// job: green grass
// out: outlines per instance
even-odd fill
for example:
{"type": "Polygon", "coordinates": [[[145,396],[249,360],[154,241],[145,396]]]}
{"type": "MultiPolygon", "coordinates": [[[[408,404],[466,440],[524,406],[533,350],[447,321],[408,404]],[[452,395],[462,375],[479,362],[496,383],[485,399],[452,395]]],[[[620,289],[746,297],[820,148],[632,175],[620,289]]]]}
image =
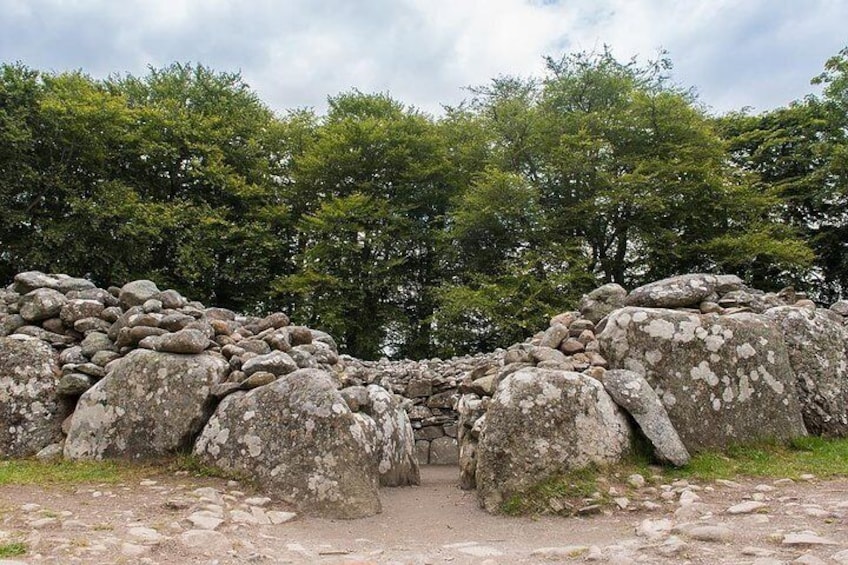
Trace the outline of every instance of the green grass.
{"type": "Polygon", "coordinates": [[[732,447],[723,452],[704,452],[693,457],[689,465],[681,468],[660,467],[653,463],[645,446],[638,446],[632,455],[621,464],[605,468],[589,468],[564,474],[541,482],[524,493],[515,495],[506,500],[501,508],[504,513],[512,515],[539,514],[572,515],[580,505],[591,504],[609,505],[611,501],[606,494],[610,485],[617,485],[620,491],[627,492],[626,480],[629,475],[639,473],[649,480],[657,474],[663,483],[681,479],[708,481],[722,479],[757,478],[761,477],[798,479],[802,474],[811,474],[821,479],[848,477],[848,438],[828,439],[817,437],[797,438],[787,445],[774,442],[767,442],[754,445],[732,447]],[[586,500],[599,491],[602,496],[590,502],[586,500]]]}
{"type": "Polygon", "coordinates": [[[32,485],[88,483],[116,483],[127,479],[128,475],[138,471],[127,464],[111,461],[85,462],[75,461],[42,461],[27,459],[21,460],[8,460],[0,461],[0,486],[7,485],[32,485]]]}
{"type": "Polygon", "coordinates": [[[25,555],[28,549],[25,543],[16,541],[14,542],[0,543],[0,558],[15,557],[25,555]]]}
{"type": "Polygon", "coordinates": [[[184,471],[190,476],[195,477],[245,480],[235,473],[229,473],[205,464],[192,455],[179,455],[172,458],[156,461],[134,462],[118,460],[98,461],[41,461],[32,459],[0,460],[0,486],[9,485],[70,485],[87,483],[92,484],[114,484],[142,479],[147,477],[184,471]]]}
{"type": "Polygon", "coordinates": [[[838,439],[828,439],[817,437],[806,437],[794,440],[789,444],[766,443],[749,446],[738,446],[730,448],[724,453],[709,452],[696,455],[688,466],[680,469],[666,471],[669,476],[682,478],[689,477],[705,480],[730,479],[737,477],[752,477],[797,478],[803,474],[812,474],[819,478],[848,477],[848,438],[838,439]]]}

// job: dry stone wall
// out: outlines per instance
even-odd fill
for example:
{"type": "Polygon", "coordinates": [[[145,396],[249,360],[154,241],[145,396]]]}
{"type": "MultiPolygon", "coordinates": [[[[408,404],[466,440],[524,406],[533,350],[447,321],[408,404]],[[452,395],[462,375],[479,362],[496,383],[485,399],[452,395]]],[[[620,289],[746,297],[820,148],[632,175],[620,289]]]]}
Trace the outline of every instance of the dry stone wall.
{"type": "Polygon", "coordinates": [[[553,316],[548,327],[522,343],[488,353],[443,360],[363,361],[339,354],[331,335],[291,323],[283,312],[256,318],[187,300],[174,290],[159,290],[152,281],[134,281],[119,288],[101,289],[84,279],[32,272],[21,273],[0,295],[0,456],[151,458],[190,450],[214,466],[253,475],[260,483],[307,512],[340,519],[367,516],[380,510],[377,486],[418,484],[418,464],[459,464],[461,487],[477,490],[481,506],[493,511],[540,480],[589,464],[614,462],[626,454],[637,432],[653,443],[657,460],[684,466],[694,451],[764,438],[790,439],[807,434],[846,436],[848,430],[848,300],[823,309],[790,288],[774,294],[753,289],[733,275],[686,274],[631,290],[609,283],[582,297],[578,310],[553,316]]]}

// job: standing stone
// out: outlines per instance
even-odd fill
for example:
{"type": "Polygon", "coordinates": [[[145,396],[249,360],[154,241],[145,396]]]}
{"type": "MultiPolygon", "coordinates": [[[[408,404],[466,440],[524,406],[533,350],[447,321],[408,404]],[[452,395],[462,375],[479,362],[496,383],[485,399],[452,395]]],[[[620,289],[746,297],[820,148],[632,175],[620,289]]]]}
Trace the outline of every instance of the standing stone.
{"type": "Polygon", "coordinates": [[[415,455],[415,439],[407,413],[396,398],[382,387],[370,384],[367,388],[368,401],[366,411],[376,424],[376,436],[375,454],[377,458],[381,486],[403,486],[420,484],[419,468],[415,455]]]}
{"type": "Polygon", "coordinates": [[[65,445],[64,456],[70,459],[88,459],[117,458],[148,459],[176,453],[189,448],[192,440],[205,424],[213,409],[210,388],[224,378],[229,367],[222,357],[211,354],[191,356],[156,352],[147,350],[136,350],[114,363],[108,375],[81,396],[73,416],[65,445]]]}
{"type": "Polygon", "coordinates": [[[61,423],[69,411],[69,407],[57,396],[56,387],[61,373],[55,354],[50,346],[36,339],[28,338],[10,338],[0,337],[0,457],[27,457],[35,454],[45,447],[61,439],[61,423]]]}
{"type": "Polygon", "coordinates": [[[773,323],[759,315],[742,313],[726,316],[702,315],[672,310],[628,307],[613,312],[598,338],[602,353],[612,369],[627,369],[642,375],[660,398],[676,431],[690,453],[712,448],[725,448],[731,445],[769,439],[784,440],[806,435],[795,387],[795,376],[790,364],[782,335],[773,323]]]}
{"type": "Polygon", "coordinates": [[[194,452],[209,463],[225,470],[242,473],[253,478],[265,489],[297,507],[302,512],[328,518],[350,519],[374,515],[380,511],[378,492],[379,476],[371,437],[356,414],[352,413],[337,389],[334,377],[318,369],[301,369],[280,378],[273,383],[244,393],[234,393],[224,399],[196,442],[194,452]]]}
{"type": "Polygon", "coordinates": [[[487,412],[477,451],[476,481],[479,503],[489,512],[499,511],[502,505],[514,496],[521,496],[540,482],[568,471],[583,468],[592,464],[610,464],[618,461],[631,447],[631,432],[626,418],[598,381],[579,373],[531,368],[520,370],[510,375],[500,383],[487,412]]]}
{"type": "Polygon", "coordinates": [[[764,315],[775,322],[781,330],[788,350],[790,363],[797,379],[797,391],[802,406],[804,423],[811,434],[835,437],[848,437],[848,333],[841,323],[835,322],[825,311],[789,306],[768,309],[764,315]]]}
{"type": "Polygon", "coordinates": [[[631,415],[654,446],[657,458],[677,466],[684,466],[689,462],[690,456],[669,419],[668,414],[655,392],[641,375],[628,370],[612,370],[605,372],[603,380],[604,387],[618,405],[625,409],[631,415]]]}

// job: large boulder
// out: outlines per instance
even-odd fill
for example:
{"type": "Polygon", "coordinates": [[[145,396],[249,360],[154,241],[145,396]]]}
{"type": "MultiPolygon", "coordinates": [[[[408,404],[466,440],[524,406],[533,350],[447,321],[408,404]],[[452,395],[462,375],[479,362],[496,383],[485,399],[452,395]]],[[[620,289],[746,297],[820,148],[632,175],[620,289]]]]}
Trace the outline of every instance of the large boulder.
{"type": "Polygon", "coordinates": [[[222,469],[242,473],[255,479],[260,486],[298,507],[301,512],[329,518],[351,519],[374,515],[381,510],[378,494],[378,472],[374,449],[372,431],[364,427],[360,415],[352,412],[338,390],[333,376],[318,369],[301,369],[283,376],[272,383],[249,391],[231,394],[223,400],[196,442],[194,452],[209,463],[222,469]]]}
{"type": "Polygon", "coordinates": [[[488,409],[477,449],[476,484],[480,504],[489,512],[496,512],[514,496],[520,496],[539,483],[568,471],[596,464],[602,465],[617,462],[631,448],[631,431],[625,415],[611,399],[599,381],[580,373],[532,368],[520,370],[506,377],[499,385],[488,409]]]}
{"type": "Polygon", "coordinates": [[[64,450],[65,457],[72,459],[126,458],[139,459],[154,458],[188,449],[213,411],[210,389],[224,378],[228,370],[228,364],[222,357],[211,354],[191,356],[142,350],[135,350],[116,362],[107,375],[81,396],[72,418],[64,450]]]}
{"type": "Polygon", "coordinates": [[[643,376],[661,399],[676,430],[690,453],[710,448],[723,448],[736,444],[768,439],[785,440],[806,434],[795,388],[795,379],[782,335],[775,325],[759,315],[742,313],[727,316],[703,315],[672,310],[626,307],[611,314],[605,327],[598,337],[601,351],[612,369],[628,369],[643,376]]]}
{"type": "Polygon", "coordinates": [[[403,486],[420,484],[419,466],[415,454],[415,441],[411,424],[406,411],[396,397],[378,385],[368,385],[367,390],[368,400],[366,412],[376,423],[376,437],[375,454],[377,458],[380,486],[403,486]]]}
{"type": "Polygon", "coordinates": [[[719,281],[718,276],[707,274],[687,274],[659,280],[635,289],[626,297],[625,302],[627,306],[637,306],[653,308],[674,308],[696,306],[702,301],[711,296],[715,291],[719,281]]]}
{"type": "Polygon", "coordinates": [[[70,411],[57,393],[56,388],[61,374],[56,355],[50,346],[38,339],[17,336],[8,338],[0,336],[0,457],[25,457],[33,455],[43,448],[61,439],[61,423],[70,411]]]}
{"type": "Polygon", "coordinates": [[[775,322],[781,329],[788,350],[790,362],[797,379],[797,390],[802,407],[804,422],[809,432],[816,435],[843,437],[848,435],[848,333],[839,319],[830,312],[818,309],[784,306],[768,309],[764,315],[775,322]]]}

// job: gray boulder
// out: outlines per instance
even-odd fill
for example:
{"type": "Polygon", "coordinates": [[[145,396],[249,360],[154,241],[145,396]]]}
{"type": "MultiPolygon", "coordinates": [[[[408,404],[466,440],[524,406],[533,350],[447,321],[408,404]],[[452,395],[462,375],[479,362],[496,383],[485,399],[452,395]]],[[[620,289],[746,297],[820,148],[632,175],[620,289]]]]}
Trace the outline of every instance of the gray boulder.
{"type": "Polygon", "coordinates": [[[629,306],[639,306],[649,308],[669,308],[696,307],[704,300],[713,294],[719,281],[715,275],[705,274],[687,274],[660,280],[634,289],[625,299],[625,304],[629,306]]]}
{"type": "Polygon", "coordinates": [[[39,321],[58,316],[62,308],[67,301],[66,297],[61,293],[55,290],[47,288],[39,288],[26,294],[20,298],[19,305],[19,312],[23,319],[27,321],[39,321]]]}
{"type": "Polygon", "coordinates": [[[57,396],[56,387],[61,373],[56,355],[50,346],[36,339],[20,337],[0,338],[0,457],[27,457],[35,454],[43,448],[61,439],[61,423],[70,411],[68,406],[57,396]]]}
{"type": "Polygon", "coordinates": [[[625,370],[611,370],[605,372],[603,379],[604,387],[616,403],[624,409],[632,416],[655,449],[656,457],[677,466],[685,466],[690,460],[690,456],[675,430],[661,401],[644,377],[634,372],[625,370]]]}
{"type": "Polygon", "coordinates": [[[797,391],[802,407],[804,422],[809,432],[816,435],[839,437],[848,436],[848,333],[841,323],[831,319],[832,312],[787,306],[768,309],[764,315],[775,322],[781,330],[788,350],[790,363],[797,379],[797,391]]]}
{"type": "Polygon", "coordinates": [[[189,356],[136,349],[120,360],[114,361],[107,376],[85,392],[80,398],[72,418],[64,450],[65,457],[71,459],[92,459],[115,458],[148,459],[187,450],[213,411],[210,389],[227,375],[228,366],[222,357],[211,354],[189,356]]]}
{"type": "Polygon", "coordinates": [[[479,502],[488,512],[496,512],[514,496],[520,496],[539,483],[568,471],[583,468],[592,464],[609,464],[618,461],[631,448],[631,431],[626,417],[605,391],[601,383],[583,374],[563,371],[530,368],[520,370],[508,376],[500,383],[487,411],[476,454],[476,482],[479,502]]]}
{"type": "Polygon", "coordinates": [[[88,318],[98,318],[105,307],[103,303],[97,300],[77,299],[67,300],[60,310],[59,316],[64,324],[70,327],[74,327],[75,322],[88,318]]]}
{"type": "Polygon", "coordinates": [[[263,355],[259,355],[248,360],[242,365],[242,371],[248,376],[256,372],[261,371],[270,373],[274,375],[279,376],[292,372],[298,369],[298,365],[290,355],[281,351],[274,351],[263,355]]]}
{"type": "Polygon", "coordinates": [[[13,290],[21,294],[25,294],[40,288],[58,289],[59,281],[56,277],[51,276],[39,271],[29,271],[17,274],[14,278],[13,290]]]}
{"type": "Polygon", "coordinates": [[[671,310],[626,307],[611,314],[605,327],[598,337],[600,348],[611,369],[628,369],[643,376],[662,401],[674,427],[690,454],[710,448],[725,448],[730,445],[768,439],[785,440],[806,434],[795,388],[795,379],[781,332],[768,320],[752,313],[741,313],[727,316],[701,315],[671,310]]]}
{"type": "Polygon", "coordinates": [[[338,391],[333,376],[319,370],[302,369],[281,377],[271,384],[246,392],[237,392],[224,398],[195,444],[194,452],[204,460],[224,470],[242,473],[256,480],[260,486],[296,506],[301,512],[329,518],[349,519],[370,516],[380,512],[378,492],[379,479],[371,432],[362,425],[362,417],[352,413],[338,391]]]}
{"type": "Polygon", "coordinates": [[[376,443],[374,451],[377,460],[381,486],[403,486],[420,484],[419,466],[415,456],[415,440],[408,415],[397,398],[380,386],[370,384],[367,388],[368,400],[366,412],[376,423],[376,443]]]}
{"type": "Polygon", "coordinates": [[[203,352],[209,344],[209,340],[203,332],[197,329],[183,329],[173,333],[167,333],[155,338],[154,349],[163,352],[183,354],[197,354],[203,352]]]}
{"type": "Polygon", "coordinates": [[[161,293],[154,282],[149,280],[138,280],[125,284],[120,290],[119,297],[119,301],[122,307],[127,308],[135,306],[140,306],[150,299],[155,298],[161,293]]]}
{"type": "Polygon", "coordinates": [[[590,320],[596,324],[611,312],[623,306],[628,292],[621,286],[615,283],[609,283],[602,286],[583,296],[581,299],[578,307],[583,318],[590,320]]]}

